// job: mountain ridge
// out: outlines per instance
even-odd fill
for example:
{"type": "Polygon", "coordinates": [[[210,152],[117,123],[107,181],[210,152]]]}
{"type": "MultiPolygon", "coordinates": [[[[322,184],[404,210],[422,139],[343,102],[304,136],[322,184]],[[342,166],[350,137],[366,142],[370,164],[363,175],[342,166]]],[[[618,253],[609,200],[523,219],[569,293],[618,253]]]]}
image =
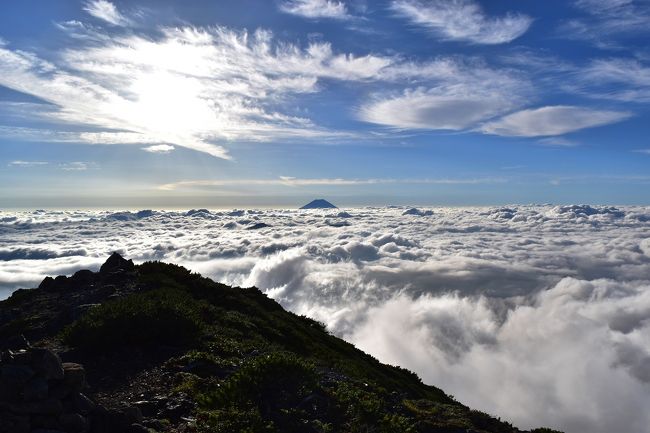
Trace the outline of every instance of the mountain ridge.
{"type": "MultiPolygon", "coordinates": [[[[98,272],[80,271],[69,277],[45,278],[37,289],[20,289],[0,304],[0,342],[2,370],[0,377],[0,418],[17,422],[7,429],[0,421],[0,433],[23,433],[15,425],[54,429],[61,432],[123,433],[144,432],[341,432],[372,431],[381,432],[520,433],[518,428],[478,411],[471,410],[435,387],[423,384],[416,374],[402,368],[385,365],[346,342],[329,334],[320,322],[288,312],[256,288],[237,288],[214,282],[177,265],[152,262],[135,265],[114,252],[98,272]],[[24,387],[17,395],[7,383],[7,372],[17,365],[16,359],[28,358],[33,351],[49,352],[71,371],[83,370],[88,383],[74,393],[78,401],[81,395],[92,403],[93,410],[70,409],[62,396],[60,411],[48,415],[25,413],[23,408],[45,403],[39,400],[25,401],[24,387]],[[70,419],[78,420],[77,426],[70,427],[70,419]],[[15,345],[24,336],[30,341],[15,345]]],[[[62,379],[40,380],[41,386],[54,390],[62,379]]],[[[537,433],[552,431],[538,428],[537,433]]]]}

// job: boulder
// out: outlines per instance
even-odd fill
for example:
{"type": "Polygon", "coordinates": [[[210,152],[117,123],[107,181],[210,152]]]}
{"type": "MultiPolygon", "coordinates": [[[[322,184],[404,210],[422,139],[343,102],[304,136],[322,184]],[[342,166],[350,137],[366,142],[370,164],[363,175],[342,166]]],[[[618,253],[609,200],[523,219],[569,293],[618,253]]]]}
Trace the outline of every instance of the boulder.
{"type": "Polygon", "coordinates": [[[63,383],[71,390],[78,392],[83,390],[87,386],[86,381],[85,369],[82,365],[74,363],[63,363],[62,366],[64,372],[63,383]]]}
{"type": "Polygon", "coordinates": [[[58,355],[49,349],[36,348],[31,350],[32,360],[32,366],[37,373],[47,380],[55,379],[56,380],[63,379],[64,373],[61,361],[58,355]]]}

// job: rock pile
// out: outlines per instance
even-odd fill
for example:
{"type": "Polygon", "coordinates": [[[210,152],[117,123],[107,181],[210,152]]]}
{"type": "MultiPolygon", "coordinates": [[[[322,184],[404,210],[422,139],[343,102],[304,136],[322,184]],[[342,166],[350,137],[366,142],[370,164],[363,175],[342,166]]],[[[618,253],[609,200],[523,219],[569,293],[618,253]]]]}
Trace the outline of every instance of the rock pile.
{"type": "Polygon", "coordinates": [[[84,366],[74,363],[62,363],[58,355],[49,349],[31,347],[24,337],[15,337],[5,342],[0,357],[0,433],[108,433],[148,431],[137,423],[143,419],[137,408],[119,411],[109,411],[97,405],[82,392],[87,388],[84,366]]]}

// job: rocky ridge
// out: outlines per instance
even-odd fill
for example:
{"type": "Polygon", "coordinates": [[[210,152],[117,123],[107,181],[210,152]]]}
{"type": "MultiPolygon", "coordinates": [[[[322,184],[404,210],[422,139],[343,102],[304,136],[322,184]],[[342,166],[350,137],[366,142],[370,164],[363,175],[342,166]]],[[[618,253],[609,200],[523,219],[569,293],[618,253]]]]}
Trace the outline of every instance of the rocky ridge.
{"type": "MultiPolygon", "coordinates": [[[[80,271],[69,277],[46,278],[37,289],[19,290],[0,304],[0,433],[95,433],[196,432],[325,433],[357,431],[439,433],[521,433],[510,424],[465,407],[435,387],[424,385],[417,376],[406,370],[385,365],[325,331],[322,324],[288,312],[255,288],[243,289],[218,284],[178,266],[154,262],[137,265],[113,253],[98,272],[80,271]]],[[[538,428],[537,433],[552,431],[538,428]]]]}

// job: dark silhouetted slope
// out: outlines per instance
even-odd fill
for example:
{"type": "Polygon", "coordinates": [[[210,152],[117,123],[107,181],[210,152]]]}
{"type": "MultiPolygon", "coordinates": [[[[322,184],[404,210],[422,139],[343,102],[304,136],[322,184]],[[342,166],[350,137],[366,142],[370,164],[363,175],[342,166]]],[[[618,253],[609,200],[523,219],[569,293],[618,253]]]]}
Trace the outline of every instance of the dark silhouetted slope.
{"type": "Polygon", "coordinates": [[[348,343],[329,334],[321,323],[289,312],[255,288],[237,288],[219,284],[176,265],[153,262],[136,265],[114,253],[99,272],[81,271],[70,277],[46,278],[38,289],[20,290],[0,304],[0,347],[2,351],[0,383],[0,433],[29,432],[38,429],[63,432],[242,432],[393,432],[504,433],[521,431],[487,414],[467,408],[437,388],[423,384],[416,374],[402,368],[385,365],[348,343]],[[49,359],[49,370],[42,370],[42,359],[49,359]]]}

